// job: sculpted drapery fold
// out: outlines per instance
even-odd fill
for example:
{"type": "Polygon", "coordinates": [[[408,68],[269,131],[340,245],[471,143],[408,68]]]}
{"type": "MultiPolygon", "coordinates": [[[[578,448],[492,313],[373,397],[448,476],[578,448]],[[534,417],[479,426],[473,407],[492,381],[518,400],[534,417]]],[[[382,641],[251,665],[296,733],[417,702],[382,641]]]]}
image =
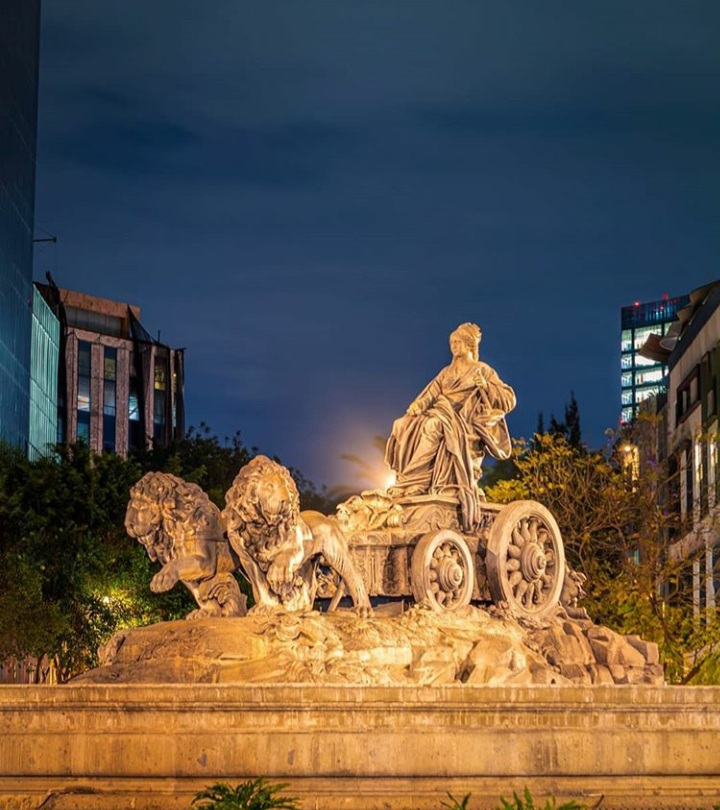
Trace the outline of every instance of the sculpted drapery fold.
{"type": "Polygon", "coordinates": [[[454,360],[436,376],[411,404],[403,417],[395,421],[386,449],[386,462],[397,474],[395,493],[406,496],[430,494],[451,495],[458,498],[466,530],[476,524],[478,501],[482,493],[477,486],[484,457],[487,453],[498,459],[507,459],[511,451],[511,442],[504,416],[515,407],[516,401],[513,389],[501,381],[496,372],[487,364],[478,360],[478,346],[481,334],[479,327],[473,324],[462,324],[449,338],[454,360]]]}

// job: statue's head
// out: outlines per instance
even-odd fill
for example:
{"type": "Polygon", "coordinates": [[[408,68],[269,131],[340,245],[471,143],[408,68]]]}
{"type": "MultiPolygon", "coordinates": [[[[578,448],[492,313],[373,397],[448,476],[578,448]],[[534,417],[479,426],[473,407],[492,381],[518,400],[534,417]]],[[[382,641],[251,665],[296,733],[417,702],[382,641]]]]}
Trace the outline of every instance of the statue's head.
{"type": "Polygon", "coordinates": [[[459,325],[450,335],[450,346],[452,353],[456,356],[470,352],[474,360],[478,360],[478,349],[482,334],[480,327],[470,322],[459,325]]]}

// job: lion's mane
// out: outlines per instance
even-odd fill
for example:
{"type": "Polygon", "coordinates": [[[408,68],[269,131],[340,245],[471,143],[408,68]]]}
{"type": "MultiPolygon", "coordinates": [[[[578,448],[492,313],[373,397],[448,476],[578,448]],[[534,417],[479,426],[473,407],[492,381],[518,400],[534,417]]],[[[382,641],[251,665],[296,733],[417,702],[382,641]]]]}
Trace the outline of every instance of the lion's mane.
{"type": "Polygon", "coordinates": [[[155,540],[153,545],[170,560],[174,555],[175,540],[181,532],[185,535],[192,534],[209,537],[213,534],[216,539],[223,535],[219,509],[199,486],[193,483],[189,483],[171,473],[149,472],[134,485],[130,492],[130,507],[135,507],[139,512],[144,508],[153,510],[153,522],[155,529],[155,540]]]}
{"type": "Polygon", "coordinates": [[[222,512],[230,541],[234,546],[238,539],[242,537],[243,545],[266,571],[268,559],[277,548],[285,544],[290,530],[298,523],[300,511],[300,501],[298,489],[288,470],[278,463],[263,455],[258,455],[240,470],[226,496],[226,507],[222,512]],[[258,490],[262,483],[273,477],[280,480],[287,494],[287,499],[284,503],[280,523],[270,527],[260,507],[260,497],[258,490]]]}

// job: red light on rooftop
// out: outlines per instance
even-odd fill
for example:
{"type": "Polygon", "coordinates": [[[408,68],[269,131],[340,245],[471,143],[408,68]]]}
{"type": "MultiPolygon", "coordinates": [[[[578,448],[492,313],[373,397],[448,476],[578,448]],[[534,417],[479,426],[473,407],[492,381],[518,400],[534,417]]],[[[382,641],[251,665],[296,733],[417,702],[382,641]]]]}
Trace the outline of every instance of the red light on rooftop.
{"type": "Polygon", "coordinates": [[[640,306],[640,302],[639,301],[635,301],[634,304],[635,307],[639,307],[640,306]]]}

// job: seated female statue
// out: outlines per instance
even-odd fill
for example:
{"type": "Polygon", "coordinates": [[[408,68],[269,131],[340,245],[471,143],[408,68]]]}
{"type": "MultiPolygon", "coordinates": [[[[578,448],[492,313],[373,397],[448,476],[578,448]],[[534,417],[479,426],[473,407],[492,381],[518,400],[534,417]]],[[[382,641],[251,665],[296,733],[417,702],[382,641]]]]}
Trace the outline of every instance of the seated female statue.
{"type": "Polygon", "coordinates": [[[511,442],[504,416],[516,406],[514,390],[502,382],[496,372],[477,357],[482,332],[476,324],[464,323],[450,335],[450,348],[454,358],[428,385],[409,406],[405,415],[394,422],[392,433],[387,443],[385,461],[397,474],[396,485],[389,491],[394,497],[433,494],[451,495],[459,500],[464,530],[471,531],[479,518],[478,501],[484,498],[477,484],[486,453],[498,459],[507,459],[511,452],[511,442]]]}

